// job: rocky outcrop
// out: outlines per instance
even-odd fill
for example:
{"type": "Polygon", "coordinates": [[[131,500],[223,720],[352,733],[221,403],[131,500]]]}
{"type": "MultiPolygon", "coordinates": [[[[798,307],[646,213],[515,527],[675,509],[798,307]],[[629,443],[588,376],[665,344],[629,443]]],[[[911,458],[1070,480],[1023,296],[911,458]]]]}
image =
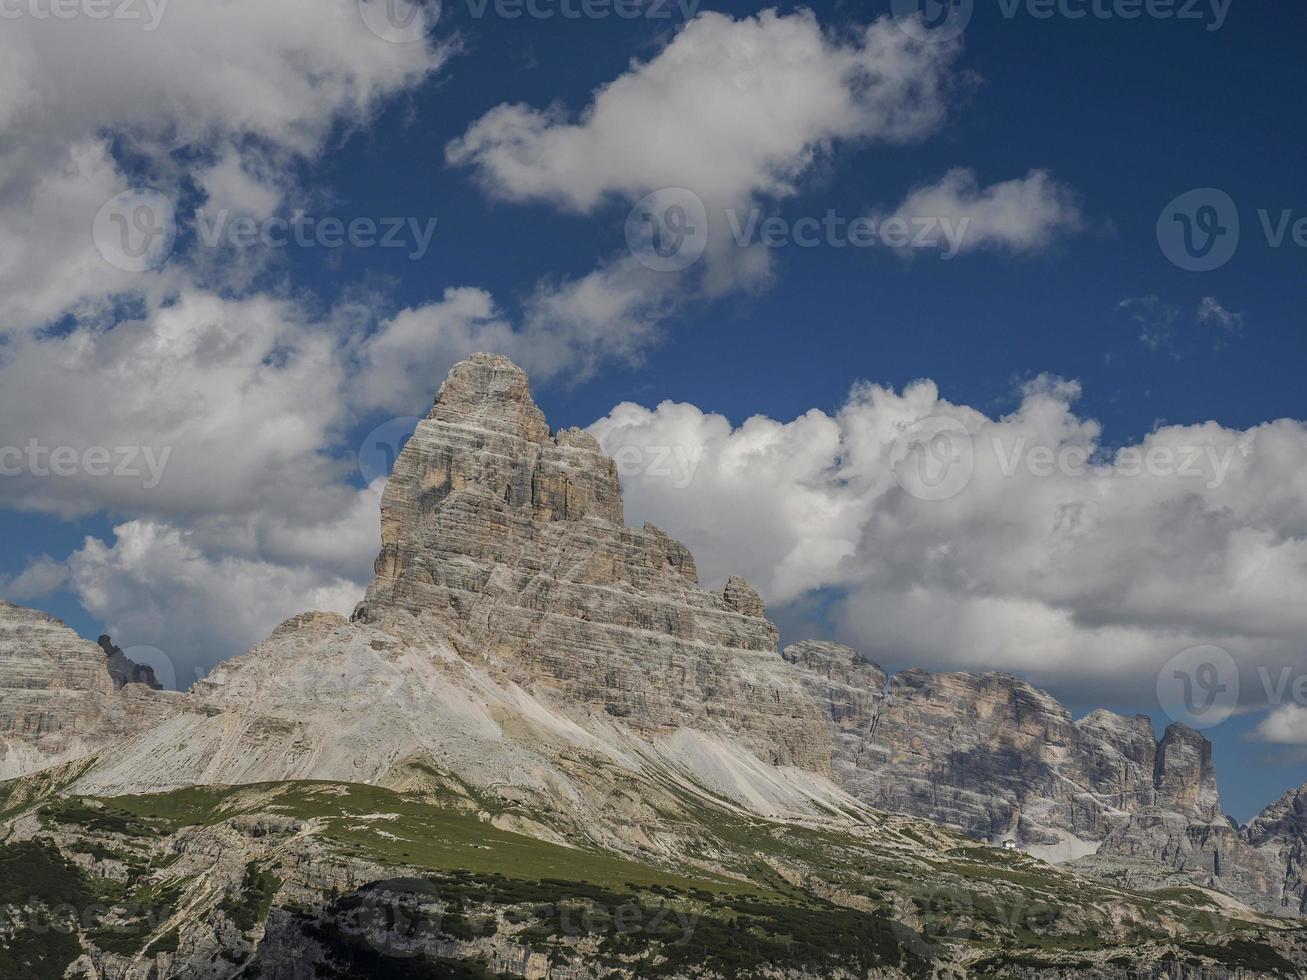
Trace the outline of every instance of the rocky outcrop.
{"type": "Polygon", "coordinates": [[[702,590],[689,551],[654,526],[625,528],[617,469],[591,436],[576,429],[553,434],[529,394],[526,375],[504,357],[477,355],[453,368],[428,418],[420,424],[398,460],[382,500],[382,546],[373,583],[355,618],[374,625],[419,620],[425,630],[448,639],[464,658],[525,689],[550,691],[559,704],[603,711],[642,733],[654,736],[691,728],[745,740],[769,762],[828,772],[831,757],[821,712],[777,654],[778,632],[764,617],[761,598],[743,579],[734,578],[718,593],[702,590]]]}
{"type": "Polygon", "coordinates": [[[1290,792],[1265,810],[1245,828],[1243,835],[1246,841],[1260,853],[1267,856],[1272,869],[1282,869],[1284,874],[1281,895],[1282,908],[1287,912],[1307,916],[1307,784],[1298,789],[1290,792]]]}
{"type": "Polygon", "coordinates": [[[128,660],[115,661],[99,646],[83,639],[57,619],[42,613],[0,601],[0,779],[12,778],[95,753],[115,740],[151,727],[170,712],[177,698],[125,678],[121,685],[114,677],[114,668],[137,667],[128,660]]]}
{"type": "Polygon", "coordinates": [[[152,666],[138,664],[126,656],[120,648],[113,644],[111,637],[106,634],[99,637],[98,644],[106,655],[106,666],[117,691],[131,683],[140,683],[154,690],[162,690],[162,685],[158,683],[152,666]]]}

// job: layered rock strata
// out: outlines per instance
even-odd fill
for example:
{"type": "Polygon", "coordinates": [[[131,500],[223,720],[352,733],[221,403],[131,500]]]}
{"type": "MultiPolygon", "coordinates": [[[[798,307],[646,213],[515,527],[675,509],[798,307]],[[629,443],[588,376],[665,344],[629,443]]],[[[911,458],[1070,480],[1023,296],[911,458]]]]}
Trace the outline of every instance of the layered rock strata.
{"type": "Polygon", "coordinates": [[[57,619],[42,613],[0,601],[0,779],[8,779],[94,753],[117,740],[151,727],[172,711],[180,696],[159,691],[146,684],[129,682],[126,677],[137,674],[138,666],[119,653],[119,660],[111,660],[100,646],[83,639],[57,619]],[[115,680],[115,666],[123,675],[123,684],[115,680]]]}

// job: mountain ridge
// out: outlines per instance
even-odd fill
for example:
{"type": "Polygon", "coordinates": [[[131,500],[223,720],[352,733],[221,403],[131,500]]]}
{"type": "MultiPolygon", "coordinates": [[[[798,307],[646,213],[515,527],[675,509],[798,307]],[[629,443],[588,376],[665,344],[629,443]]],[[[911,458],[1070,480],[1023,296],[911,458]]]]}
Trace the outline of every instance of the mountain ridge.
{"type": "MultiPolygon", "coordinates": [[[[367,905],[358,888],[413,856],[387,844],[387,835],[418,843],[383,807],[423,827],[428,806],[491,829],[644,867],[676,868],[879,915],[920,930],[942,915],[955,934],[940,949],[905,934],[888,976],[909,975],[927,960],[940,978],[978,956],[961,938],[1004,943],[1034,934],[1054,946],[1031,956],[1059,976],[1112,976],[1108,961],[1125,954],[1161,978],[1191,915],[1206,923],[1193,978],[1274,975],[1220,971],[1238,929],[1249,928],[1267,963],[1307,962],[1287,919],[1303,914],[1307,788],[1289,793],[1243,831],[1222,815],[1209,742],[1198,733],[1174,724],[1158,739],[1149,720],[1098,710],[1076,720],[1053,696],[1009,674],[884,670],[852,648],[819,640],[781,646],[758,593],[741,578],[704,590],[691,552],[656,526],[625,527],[618,469],[586,432],[550,429],[521,369],[497,355],[476,355],[454,366],[431,411],[400,454],[383,496],[376,577],[351,617],[309,612],[288,619],[249,652],[219,665],[182,696],[131,683],[116,692],[101,648],[43,626],[38,638],[0,629],[0,667],[27,662],[49,645],[82,677],[89,650],[99,657],[90,714],[71,712],[63,727],[89,726],[80,743],[23,757],[33,775],[7,795],[24,803],[8,821],[10,839],[119,851],[161,814],[264,787],[238,807],[205,803],[199,825],[168,824],[168,848],[232,848],[218,885],[191,861],[192,905],[211,909],[215,893],[286,889],[261,875],[295,878],[301,902],[312,890],[284,862],[305,862],[319,883],[367,905]],[[366,799],[392,793],[351,815],[314,817],[325,795],[366,799]],[[1028,922],[1030,894],[1055,895],[1062,910],[1028,922]],[[120,731],[121,704],[134,697],[155,708],[120,731]],[[1053,941],[1064,932],[1094,953],[1084,966],[1053,941]],[[387,860],[360,865],[350,847],[383,848],[387,860]],[[993,915],[994,887],[1022,920],[993,915]],[[292,793],[302,820],[272,801],[292,793]],[[1008,840],[1033,856],[1000,857],[1008,840]]],[[[261,950],[178,911],[190,947],[176,953],[192,965],[219,948],[285,965],[285,952],[310,945],[326,956],[321,930],[338,929],[346,909],[323,905],[314,921],[269,917],[261,950]]],[[[136,953],[123,977],[149,975],[136,953]]],[[[494,953],[521,965],[518,945],[494,953]]],[[[148,880],[181,880],[161,867],[148,880]]]]}

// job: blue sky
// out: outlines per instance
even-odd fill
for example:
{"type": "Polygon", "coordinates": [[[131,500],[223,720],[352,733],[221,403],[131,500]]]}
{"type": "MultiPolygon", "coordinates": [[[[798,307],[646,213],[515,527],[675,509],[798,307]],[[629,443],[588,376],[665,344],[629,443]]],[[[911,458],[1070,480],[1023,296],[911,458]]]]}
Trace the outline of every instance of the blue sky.
{"type": "MultiPolygon", "coordinates": [[[[624,349],[588,348],[585,364],[559,368],[536,352],[534,393],[555,427],[607,420],[605,446],[670,430],[667,416],[615,421],[618,403],[683,403],[739,426],[754,415],[786,424],[816,409],[833,420],[861,381],[897,391],[930,378],[942,402],[994,421],[1033,408],[1031,381],[1044,375],[1079,383],[1051,398],[1067,418],[1101,422],[1100,450],[1138,444],[1160,429],[1212,423],[1237,434],[1277,419],[1301,419],[1307,248],[1266,242],[1257,211],[1307,218],[1304,13],[1298,5],[1233,4],[1217,30],[1210,5],[1195,19],[1039,17],[977,0],[937,98],[939,118],[899,141],[833,128],[798,148],[777,189],[742,188],[739,197],[772,217],[886,215],[955,168],[969,168],[980,190],[1046,170],[1064,210],[1026,243],[1000,222],[988,242],[943,261],[936,250],[772,248],[765,276],[740,275],[714,297],[690,284],[715,254],[676,280],[675,299],[638,318],[645,333],[624,349]],[[1223,190],[1237,206],[1242,231],[1234,257],[1212,272],[1179,269],[1158,246],[1158,216],[1182,192],[1207,187],[1223,190]]],[[[448,148],[499,106],[521,103],[575,123],[598,89],[657,59],[687,28],[682,18],[510,19],[448,1],[424,43],[378,46],[352,23],[310,55],[333,65],[363,47],[375,61],[351,66],[351,81],[373,93],[361,108],[347,97],[310,96],[255,125],[236,104],[200,132],[140,135],[132,105],[106,104],[97,125],[69,122],[67,141],[107,140],[112,189],[158,187],[184,215],[173,256],[147,279],[89,285],[12,322],[10,365],[30,355],[15,338],[91,330],[109,338],[120,321],[162,319],[188,289],[233,303],[258,298],[308,311],[286,347],[302,353],[319,334],[344,348],[385,332],[403,310],[428,310],[455,287],[481,290],[520,337],[542,293],[625,261],[624,227],[638,190],[595,177],[596,201],[566,200],[602,161],[556,167],[539,192],[498,170],[486,151],[455,164],[448,148]],[[186,213],[216,199],[223,156],[265,192],[242,185],[242,206],[338,217],[439,219],[428,250],[322,247],[205,255],[186,213]],[[81,319],[56,317],[90,295],[117,297],[81,319]]],[[[186,671],[242,644],[311,597],[339,598],[366,577],[367,555],[333,525],[365,482],[350,462],[368,432],[388,419],[423,414],[458,344],[433,341],[399,354],[420,373],[342,413],[287,426],[288,440],[305,440],[223,495],[206,469],[194,470],[204,503],[90,489],[50,506],[29,485],[0,497],[0,574],[11,582],[44,555],[57,566],[81,552],[70,578],[58,570],[16,599],[55,612],[90,637],[110,627],[120,645],[161,647],[186,671]],[[225,636],[222,604],[243,600],[211,585],[257,567],[269,599],[225,636]],[[113,528],[129,520],[152,525],[131,547],[185,542],[185,561],[135,562],[113,528]],[[314,489],[336,501],[311,515],[296,475],[299,459],[314,459],[314,489]],[[203,609],[204,642],[166,621],[203,609]],[[303,505],[254,506],[247,497],[283,492],[303,505]],[[88,536],[108,553],[86,554],[88,536]]],[[[1104,512],[1091,541],[1065,555],[1094,573],[1068,573],[1042,607],[1068,610],[1067,658],[1026,653],[993,665],[1030,674],[1080,712],[1100,704],[1165,720],[1149,687],[1170,644],[1234,639],[1247,686],[1259,665],[1305,669],[1295,619],[1263,615],[1259,603],[1185,602],[1186,576],[1234,552],[1213,526],[1277,544],[1307,536],[1297,429],[1259,457],[1276,459],[1265,484],[1248,477],[1237,501],[1214,495],[1186,513],[1187,490],[1167,498],[1169,525],[1147,542],[1118,532],[1143,501],[1104,512]],[[1100,584],[1175,545],[1173,574],[1115,621],[1100,584]],[[1126,630],[1142,652],[1132,666],[1081,652],[1114,642],[1104,625],[1126,630]],[[1183,548],[1186,515],[1205,527],[1183,548]]],[[[877,562],[920,576],[925,597],[944,580],[907,554],[920,539],[959,547],[973,593],[1023,602],[1022,572],[976,556],[1003,543],[999,511],[953,512],[925,539],[871,532],[898,508],[862,511],[846,535],[851,555],[785,579],[752,543],[795,505],[774,480],[753,490],[776,505],[759,509],[754,524],[708,534],[708,491],[732,486],[717,471],[701,490],[680,494],[647,472],[629,475],[628,519],[650,517],[690,543],[707,569],[736,560],[766,594],[789,639],[816,632],[868,647],[889,666],[976,667],[955,626],[904,645],[910,622],[878,633],[858,609],[881,610],[877,562]]],[[[1227,809],[1242,820],[1307,777],[1301,742],[1255,738],[1262,710],[1211,728],[1227,809]]],[[[135,374],[106,346],[101,404],[139,407],[123,426],[134,434],[161,374],[135,374]]],[[[849,49],[890,4],[835,4],[812,8],[829,50],[849,49]]],[[[387,388],[386,358],[355,374],[295,377],[292,408],[343,389],[387,388]]],[[[90,407],[22,391],[23,405],[64,418],[60,433],[88,431],[90,407]]],[[[801,506],[821,512],[866,474],[846,472],[801,506]]],[[[702,3],[736,25],[762,9],[753,3],[702,3]]],[[[699,137],[658,118],[655,150],[699,137]]],[[[1302,566],[1292,553],[1241,556],[1253,567],[1302,566]]],[[[210,418],[225,417],[220,391],[203,397],[210,418]]],[[[225,396],[260,403],[245,379],[225,396]]],[[[234,411],[234,427],[278,424],[234,411]]],[[[189,28],[165,14],[156,38],[189,28]]],[[[21,218],[33,195],[4,201],[21,218]]],[[[710,83],[686,113],[717,98],[710,83]]],[[[53,223],[32,232],[57,244],[53,223]]],[[[939,519],[925,506],[909,523],[939,519]]],[[[992,622],[973,610],[957,622],[992,622]]],[[[729,440],[706,443],[711,459],[729,440]]]]}

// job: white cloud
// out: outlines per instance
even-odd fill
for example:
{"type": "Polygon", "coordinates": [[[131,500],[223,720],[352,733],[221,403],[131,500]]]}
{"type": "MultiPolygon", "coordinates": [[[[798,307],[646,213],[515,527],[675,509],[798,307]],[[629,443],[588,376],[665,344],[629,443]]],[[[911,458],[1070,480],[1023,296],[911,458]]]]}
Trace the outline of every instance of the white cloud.
{"type": "Polygon", "coordinates": [[[188,287],[166,303],[150,307],[141,319],[123,321],[109,329],[83,324],[66,333],[15,335],[0,351],[0,447],[12,447],[2,461],[8,472],[0,487],[0,505],[72,517],[100,511],[187,515],[269,512],[317,517],[344,501],[345,489],[329,490],[341,468],[326,453],[347,418],[339,340],[329,323],[310,322],[292,302],[263,296],[232,300],[188,287]],[[76,451],[79,462],[65,475],[46,475],[31,465],[25,448],[34,442],[48,453],[64,446],[76,451]],[[110,452],[110,467],[79,465],[93,446],[110,452]],[[161,480],[151,480],[150,458],[161,464],[161,480]]]}
{"type": "Polygon", "coordinates": [[[922,227],[930,230],[929,247],[948,247],[953,253],[984,249],[1005,249],[1016,252],[1029,252],[1045,248],[1060,235],[1077,231],[1084,226],[1084,220],[1074,194],[1067,186],[1058,184],[1046,170],[1031,170],[1026,176],[981,187],[974,172],[965,168],[951,169],[939,182],[915,188],[889,215],[878,215],[879,222],[898,218],[911,228],[922,227]],[[933,231],[943,222],[957,231],[956,243],[950,243],[945,236],[933,231]]]}
{"type": "Polygon", "coordinates": [[[205,210],[207,214],[214,215],[226,211],[261,219],[273,214],[282,200],[282,190],[277,173],[258,173],[258,162],[242,158],[242,154],[229,145],[212,165],[198,174],[197,178],[206,195],[205,210]]]}
{"type": "Polygon", "coordinates": [[[226,3],[168,3],[155,30],[146,31],[140,21],[78,17],[56,20],[23,17],[7,19],[0,40],[0,197],[0,331],[38,326],[73,308],[100,303],[110,293],[150,289],[153,277],[121,273],[98,258],[88,231],[98,208],[114,194],[141,180],[176,194],[181,178],[174,155],[179,149],[214,161],[200,182],[219,195],[267,208],[275,181],[262,187],[236,164],[237,156],[289,158],[316,154],[335,126],[364,123],[382,99],[418,84],[445,61],[449,49],[433,42],[402,45],[386,43],[365,28],[355,0],[232,0],[226,3]],[[134,160],[130,170],[122,169],[110,151],[115,144],[134,160]]]}
{"type": "Polygon", "coordinates": [[[591,211],[610,195],[632,200],[663,187],[686,187],[722,207],[759,194],[777,198],[792,193],[801,174],[838,139],[903,141],[924,137],[945,118],[949,64],[959,49],[955,45],[917,43],[882,18],[848,42],[824,34],[810,10],[786,16],[769,11],[739,20],[711,12],[695,17],[658,55],[602,87],[577,121],[558,108],[543,111],[520,104],[504,104],[486,114],[446,150],[451,164],[473,167],[483,185],[493,194],[513,200],[545,199],[577,211],[591,211]]]}
{"type": "Polygon", "coordinates": [[[1275,708],[1258,726],[1253,734],[1254,738],[1265,742],[1292,745],[1307,745],[1307,707],[1294,704],[1288,704],[1275,708]]]}
{"type": "Polygon", "coordinates": [[[705,12],[690,22],[657,55],[601,87],[582,113],[505,103],[490,111],[446,147],[448,163],[471,169],[487,194],[512,201],[544,200],[570,212],[590,213],[612,202],[632,203],[668,188],[684,189],[702,202],[707,218],[703,258],[682,274],[653,273],[629,256],[614,257],[583,278],[541,285],[533,297],[525,322],[564,350],[579,350],[586,369],[605,356],[632,359],[658,335],[658,324],[688,301],[766,285],[771,273],[771,254],[755,242],[745,248],[732,240],[726,209],[747,209],[757,201],[773,202],[794,194],[815,165],[841,143],[899,143],[925,138],[945,121],[952,82],[951,66],[961,46],[915,42],[885,18],[844,37],[825,33],[810,10],[783,16],[771,10],[741,19],[705,12]]]}
{"type": "Polygon", "coordinates": [[[1249,667],[1298,662],[1307,615],[1293,597],[1307,588],[1307,426],[1283,419],[1240,432],[1212,424],[1159,428],[1135,447],[1105,449],[1098,423],[1072,410],[1079,387],[1047,378],[1026,387],[1019,409],[999,418],[944,400],[928,380],[896,391],[873,385],[858,386],[835,416],[813,411],[787,423],[756,416],[739,426],[689,405],[665,403],[652,410],[624,403],[590,428],[611,454],[630,446],[637,464],[623,467],[629,521],[652,520],[691,545],[708,580],[719,583],[730,573],[746,574],[772,604],[804,603],[822,589],[837,596],[830,612],[839,632],[870,654],[893,664],[1009,669],[1049,682],[1089,684],[1145,696],[1168,657],[1197,642],[1221,644],[1249,667]],[[917,422],[938,417],[953,419],[970,434],[975,466],[963,489],[947,499],[921,499],[905,490],[892,467],[896,441],[917,422]],[[667,462],[666,446],[697,462],[689,479],[667,462]]]}
{"type": "Polygon", "coordinates": [[[71,583],[81,602],[121,644],[157,646],[169,659],[180,687],[185,688],[211,665],[264,639],[272,625],[300,612],[316,610],[349,614],[362,596],[364,586],[309,566],[296,567],[229,555],[212,555],[194,544],[189,533],[164,524],[134,521],[116,527],[112,546],[93,538],[70,557],[71,583]]]}
{"type": "Polygon", "coordinates": [[[0,577],[0,594],[14,601],[21,602],[42,598],[51,594],[61,588],[67,582],[69,573],[66,564],[55,560],[46,554],[31,561],[18,575],[8,578],[0,577]]]}
{"type": "Polygon", "coordinates": [[[1139,327],[1139,341],[1151,351],[1168,353],[1173,357],[1178,358],[1173,341],[1173,327],[1181,311],[1176,307],[1161,301],[1156,294],[1125,298],[1116,307],[1118,313],[1126,316],[1139,327]]]}

